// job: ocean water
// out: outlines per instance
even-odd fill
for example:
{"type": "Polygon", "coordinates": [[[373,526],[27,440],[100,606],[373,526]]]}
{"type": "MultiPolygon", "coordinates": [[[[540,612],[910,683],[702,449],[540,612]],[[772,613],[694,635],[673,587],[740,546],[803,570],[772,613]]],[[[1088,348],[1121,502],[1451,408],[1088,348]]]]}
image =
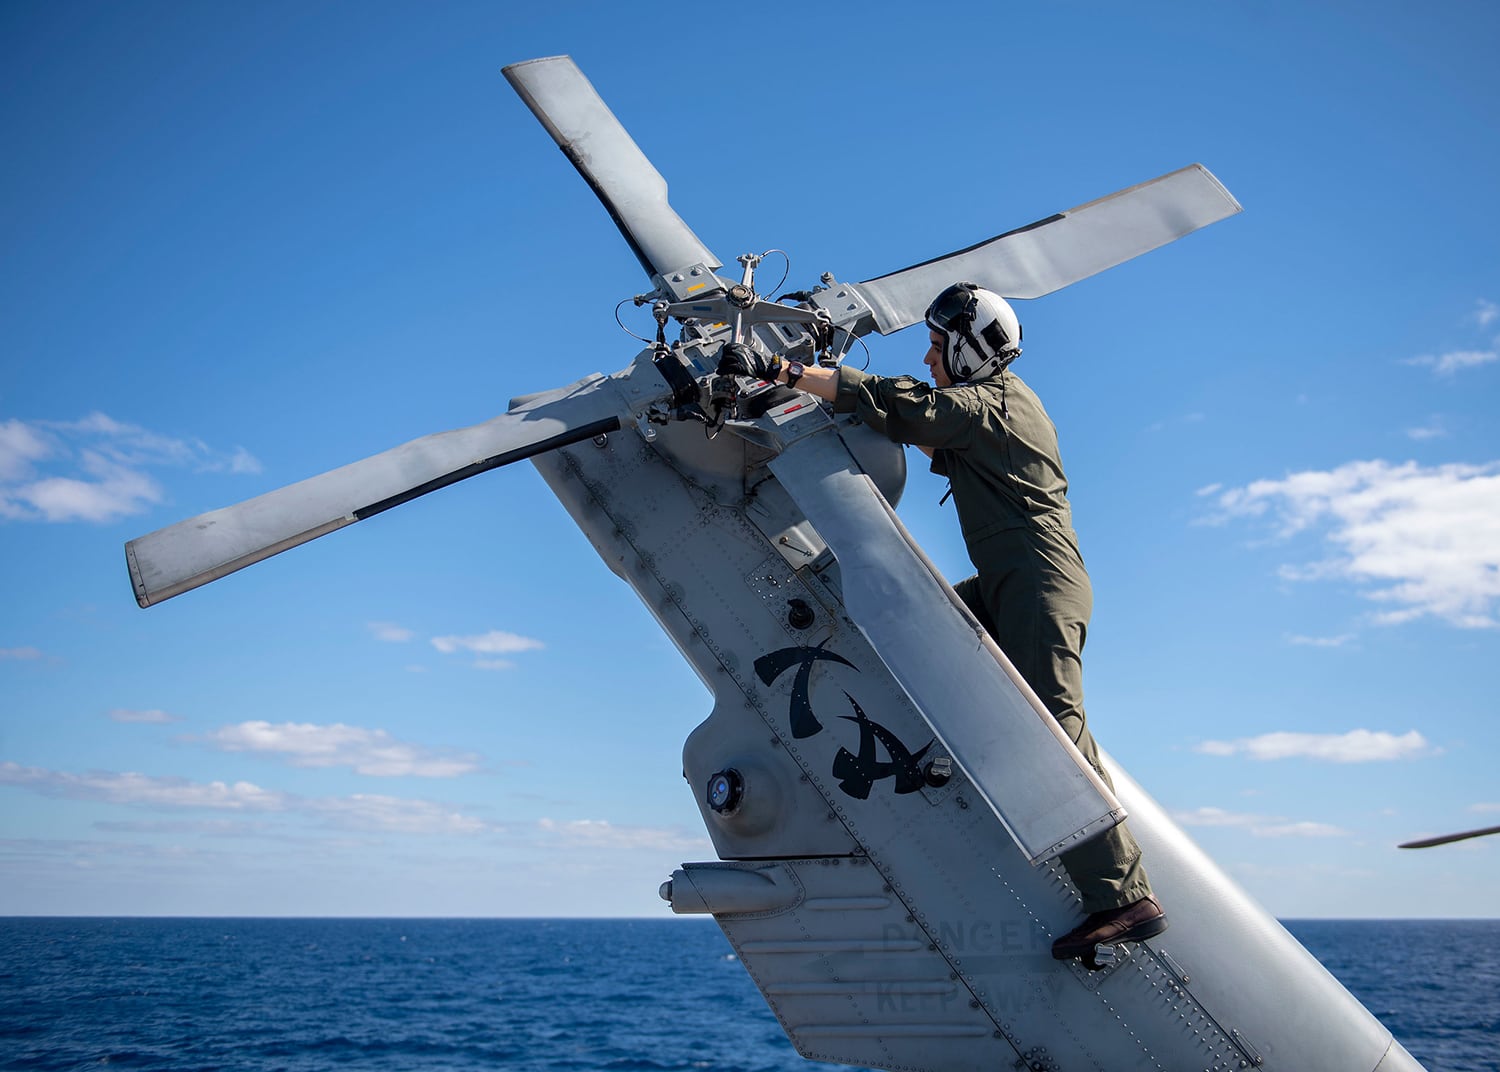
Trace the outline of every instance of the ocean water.
{"type": "MultiPolygon", "coordinates": [[[[693,1070],[759,1072],[830,1069],[798,1058],[716,926],[699,920],[388,920],[62,919],[0,918],[0,1070],[136,1069],[169,1072],[318,1072],[340,1068],[426,1072],[496,1068],[529,1072],[693,1070]]],[[[1434,1072],[1500,1072],[1500,921],[1291,921],[1286,926],[1434,1072]]]]}
{"type": "Polygon", "coordinates": [[[1282,924],[1432,1072],[1500,1072],[1500,920],[1365,921],[1289,920],[1282,924]]]}

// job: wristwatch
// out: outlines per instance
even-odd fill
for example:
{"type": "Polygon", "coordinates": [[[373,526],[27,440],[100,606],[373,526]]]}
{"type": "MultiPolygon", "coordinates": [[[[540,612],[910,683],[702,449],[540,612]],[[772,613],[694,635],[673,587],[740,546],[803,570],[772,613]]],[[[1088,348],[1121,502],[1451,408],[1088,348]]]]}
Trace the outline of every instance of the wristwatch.
{"type": "Polygon", "coordinates": [[[805,366],[800,362],[795,360],[788,363],[786,367],[787,374],[786,385],[790,388],[795,388],[796,384],[803,376],[805,372],[805,366]]]}

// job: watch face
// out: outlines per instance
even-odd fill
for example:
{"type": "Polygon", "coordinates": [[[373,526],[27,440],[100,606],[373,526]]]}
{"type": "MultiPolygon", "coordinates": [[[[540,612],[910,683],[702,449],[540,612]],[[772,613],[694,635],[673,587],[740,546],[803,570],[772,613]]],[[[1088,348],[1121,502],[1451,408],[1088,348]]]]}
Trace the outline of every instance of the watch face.
{"type": "Polygon", "coordinates": [[[788,368],[790,377],[795,378],[801,377],[805,372],[805,366],[800,362],[794,361],[789,364],[788,368]]]}

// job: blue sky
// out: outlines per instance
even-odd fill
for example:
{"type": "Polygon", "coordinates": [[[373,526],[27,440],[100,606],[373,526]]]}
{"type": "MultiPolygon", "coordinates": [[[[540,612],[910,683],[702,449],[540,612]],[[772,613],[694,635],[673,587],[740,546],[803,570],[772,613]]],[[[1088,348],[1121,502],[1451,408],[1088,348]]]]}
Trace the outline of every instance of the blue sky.
{"type": "MultiPolygon", "coordinates": [[[[0,8],[0,266],[0,914],[658,915],[657,885],[680,861],[712,857],[680,769],[681,742],[711,706],[696,678],[526,465],[463,483],[148,611],[134,606],[120,545],[162,525],[503,410],[509,398],[624,366],[635,351],[611,311],[645,282],[609,219],[499,74],[506,62],[570,52],[669,181],[674,205],[721,259],[778,246],[791,252],[791,286],[881,275],[1199,160],[1246,206],[1244,214],[1052,296],[1019,305],[1028,347],[1019,367],[1057,420],[1097,602],[1085,664],[1090,719],[1102,744],[1248,890],[1280,917],[1500,915],[1500,837],[1411,853],[1400,840],[1499,823],[1500,459],[1500,158],[1500,10],[1486,3],[991,4],[954,9],[878,4],[845,10],[710,9],[679,20],[626,5],[557,2],[520,15],[495,4],[7,4],[0,8]]],[[[900,514],[951,579],[968,569],[943,486],[915,464],[900,514]]],[[[925,344],[910,332],[870,342],[874,372],[915,371],[925,344]]]]}

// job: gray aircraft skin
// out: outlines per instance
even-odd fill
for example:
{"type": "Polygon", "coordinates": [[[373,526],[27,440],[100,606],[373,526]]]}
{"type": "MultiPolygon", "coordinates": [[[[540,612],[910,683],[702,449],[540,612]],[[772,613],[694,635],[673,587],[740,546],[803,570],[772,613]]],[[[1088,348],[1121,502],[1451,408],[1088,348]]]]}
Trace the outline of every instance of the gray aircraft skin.
{"type": "Polygon", "coordinates": [[[1117,793],[1103,785],[894,514],[906,476],[903,448],[802,392],[716,371],[725,342],[832,366],[856,336],[918,324],[932,295],[963,278],[1013,298],[1036,298],[1238,212],[1240,206],[1205,168],[1194,165],[931,262],[857,284],[825,279],[793,307],[757,295],[751,254],[731,275],[668,205],[665,183],[571,60],[555,56],[506,67],[505,75],[598,195],[650,277],[658,338],[621,371],[515,400],[506,413],[479,425],[426,437],[340,469],[140,537],[125,546],[137,600],[145,607],[450,483],[528,457],[612,571],[632,587],[714,696],[713,710],[686,740],[682,767],[720,859],[681,865],[660,890],[675,913],[712,913],[800,1054],[820,1060],[900,1070],[1283,1070],[1287,1072],[1407,1072],[1421,1067],[1375,1018],[1234,882],[1108,757],[1117,793]],[[1089,962],[1053,960],[1050,943],[1081,919],[1080,900],[1056,856],[1128,816],[1172,925],[1150,941],[1097,949],[1089,962]]]}

